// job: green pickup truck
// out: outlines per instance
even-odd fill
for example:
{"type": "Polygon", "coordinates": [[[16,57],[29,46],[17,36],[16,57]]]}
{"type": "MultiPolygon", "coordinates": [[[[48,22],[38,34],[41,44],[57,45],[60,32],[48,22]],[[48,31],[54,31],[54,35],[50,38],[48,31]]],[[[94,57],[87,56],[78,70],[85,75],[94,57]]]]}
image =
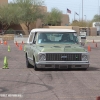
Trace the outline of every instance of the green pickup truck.
{"type": "Polygon", "coordinates": [[[62,69],[75,68],[82,69],[86,70],[89,66],[89,54],[85,48],[80,44],[78,39],[77,32],[73,30],[69,29],[60,29],[38,28],[39,29],[35,29],[31,30],[29,37],[25,46],[26,50],[25,51],[26,61],[26,65],[29,69],[30,66],[33,66],[35,71],[36,70],[39,68],[55,68],[62,69]]]}

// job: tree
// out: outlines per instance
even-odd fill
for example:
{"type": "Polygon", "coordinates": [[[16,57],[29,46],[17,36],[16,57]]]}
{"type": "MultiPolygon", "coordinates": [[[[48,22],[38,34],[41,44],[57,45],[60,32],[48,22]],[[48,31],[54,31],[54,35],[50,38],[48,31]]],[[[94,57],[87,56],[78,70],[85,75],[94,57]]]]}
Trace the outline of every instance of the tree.
{"type": "Polygon", "coordinates": [[[89,21],[84,21],[80,20],[80,21],[75,20],[69,25],[73,26],[86,27],[91,27],[92,25],[92,21],[87,20],[89,21]]]}
{"type": "Polygon", "coordinates": [[[60,9],[52,8],[51,12],[46,14],[45,18],[44,19],[45,21],[44,22],[45,24],[55,26],[56,25],[60,25],[62,20],[61,21],[62,17],[62,11],[58,10],[60,9]]]}
{"type": "Polygon", "coordinates": [[[37,20],[38,19],[42,19],[43,17],[43,11],[41,9],[42,4],[43,6],[43,1],[35,0],[14,0],[13,3],[14,4],[16,4],[17,8],[21,9],[19,11],[20,15],[18,19],[19,21],[19,23],[24,23],[26,26],[28,31],[29,29],[30,31],[30,25],[31,23],[35,23],[37,20]]]}
{"type": "Polygon", "coordinates": [[[94,15],[93,20],[91,21],[96,22],[100,22],[100,15],[96,15],[98,14],[94,15]]]}
{"type": "Polygon", "coordinates": [[[7,30],[11,24],[12,25],[18,23],[18,16],[17,16],[19,12],[17,11],[20,10],[16,8],[16,6],[9,4],[5,6],[1,6],[0,9],[0,23],[2,27],[2,30],[7,30]]]}

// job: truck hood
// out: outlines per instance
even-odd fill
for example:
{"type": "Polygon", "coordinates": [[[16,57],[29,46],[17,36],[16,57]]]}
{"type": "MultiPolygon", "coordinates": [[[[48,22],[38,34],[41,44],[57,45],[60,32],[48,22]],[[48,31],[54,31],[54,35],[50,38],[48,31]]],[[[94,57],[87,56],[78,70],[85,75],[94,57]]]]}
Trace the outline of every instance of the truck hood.
{"type": "Polygon", "coordinates": [[[54,53],[59,52],[86,52],[86,51],[83,47],[78,44],[69,44],[65,45],[61,44],[50,44],[46,45],[48,44],[45,44],[41,45],[37,45],[36,49],[37,49],[41,52],[56,52],[54,53]]]}

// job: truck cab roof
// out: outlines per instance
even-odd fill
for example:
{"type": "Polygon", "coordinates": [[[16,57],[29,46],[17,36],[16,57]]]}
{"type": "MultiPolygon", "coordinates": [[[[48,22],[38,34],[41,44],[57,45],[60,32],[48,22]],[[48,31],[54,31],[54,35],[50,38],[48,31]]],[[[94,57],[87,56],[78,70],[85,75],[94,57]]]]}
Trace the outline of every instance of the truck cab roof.
{"type": "Polygon", "coordinates": [[[69,29],[57,29],[45,28],[39,28],[35,29],[32,29],[31,32],[77,32],[75,30],[69,29]]]}

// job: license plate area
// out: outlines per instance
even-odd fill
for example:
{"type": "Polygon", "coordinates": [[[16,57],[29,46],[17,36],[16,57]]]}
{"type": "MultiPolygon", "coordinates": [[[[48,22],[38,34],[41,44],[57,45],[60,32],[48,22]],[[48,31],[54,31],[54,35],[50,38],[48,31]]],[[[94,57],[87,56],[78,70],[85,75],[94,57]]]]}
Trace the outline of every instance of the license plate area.
{"type": "Polygon", "coordinates": [[[68,69],[68,65],[60,65],[60,69],[68,69]]]}
{"type": "Polygon", "coordinates": [[[72,68],[72,65],[55,65],[55,68],[60,69],[65,69],[72,68]]]}

